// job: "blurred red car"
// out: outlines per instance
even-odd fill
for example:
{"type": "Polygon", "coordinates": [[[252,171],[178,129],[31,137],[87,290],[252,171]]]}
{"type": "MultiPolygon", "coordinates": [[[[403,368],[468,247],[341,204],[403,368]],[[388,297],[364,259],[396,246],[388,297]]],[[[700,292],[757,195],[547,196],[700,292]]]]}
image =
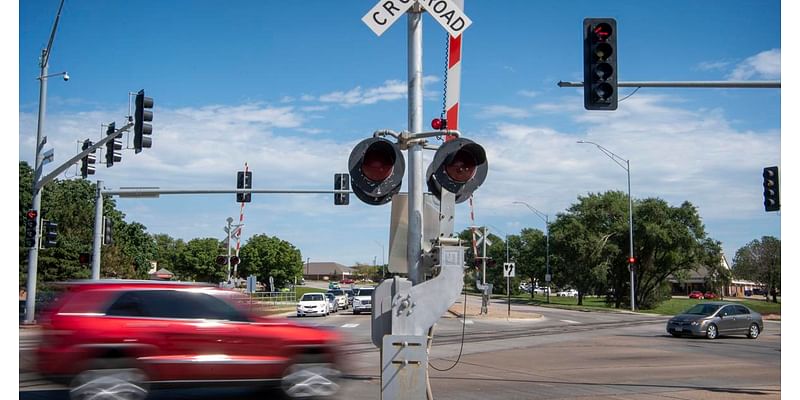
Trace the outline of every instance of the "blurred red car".
{"type": "Polygon", "coordinates": [[[719,296],[711,292],[706,292],[703,296],[704,299],[715,299],[719,298],[719,296]]]}
{"type": "Polygon", "coordinates": [[[342,285],[343,284],[353,284],[355,282],[354,280],[349,278],[345,278],[340,281],[342,285]]]}
{"type": "Polygon", "coordinates": [[[689,298],[692,299],[704,299],[704,296],[702,292],[698,291],[693,291],[689,294],[689,298]]]}
{"type": "Polygon", "coordinates": [[[274,318],[264,318],[251,314],[245,307],[247,298],[239,293],[204,285],[170,282],[105,280],[67,284],[65,292],[42,317],[42,341],[38,350],[37,368],[42,375],[71,386],[70,397],[74,399],[109,398],[144,399],[151,388],[169,384],[183,384],[193,387],[222,383],[270,383],[279,384],[288,397],[329,396],[338,392],[339,356],[336,350],[341,338],[335,331],[296,324],[274,318]]]}

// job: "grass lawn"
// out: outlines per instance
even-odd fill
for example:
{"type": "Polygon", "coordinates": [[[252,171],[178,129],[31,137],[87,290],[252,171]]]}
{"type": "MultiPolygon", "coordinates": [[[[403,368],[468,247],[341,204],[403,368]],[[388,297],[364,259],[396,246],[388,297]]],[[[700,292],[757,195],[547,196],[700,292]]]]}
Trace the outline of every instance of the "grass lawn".
{"type": "MultiPolygon", "coordinates": [[[[529,294],[512,296],[512,302],[517,303],[522,303],[539,306],[574,309],[597,310],[605,310],[612,311],[616,309],[612,305],[606,305],[604,297],[598,297],[590,296],[584,297],[582,306],[577,306],[577,297],[562,297],[550,296],[550,303],[546,303],[546,296],[538,295],[532,300],[529,294]]],[[[664,315],[676,315],[690,308],[695,304],[703,302],[709,302],[713,300],[699,300],[683,298],[673,298],[652,309],[638,311],[664,315]]],[[[745,305],[755,311],[765,315],[770,314],[781,315],[781,303],[766,302],[762,300],[743,300],[734,302],[745,305]]],[[[621,310],[629,310],[630,302],[622,305],[621,310]]],[[[495,298],[506,298],[503,296],[492,296],[495,298]]]]}

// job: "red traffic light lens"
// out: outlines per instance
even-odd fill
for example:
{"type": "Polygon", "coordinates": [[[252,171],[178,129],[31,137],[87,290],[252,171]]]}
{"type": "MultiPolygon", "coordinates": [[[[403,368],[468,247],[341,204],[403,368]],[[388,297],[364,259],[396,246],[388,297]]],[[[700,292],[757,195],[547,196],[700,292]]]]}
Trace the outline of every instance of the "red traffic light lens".
{"type": "Polygon", "coordinates": [[[36,219],[37,215],[37,212],[34,210],[30,210],[26,213],[26,217],[31,220],[32,220],[36,219]]]}
{"type": "Polygon", "coordinates": [[[636,262],[636,258],[634,257],[629,257],[628,259],[628,263],[630,264],[634,264],[636,262]]]}
{"type": "Polygon", "coordinates": [[[368,179],[374,182],[381,182],[388,178],[392,173],[396,159],[394,150],[389,142],[376,142],[367,149],[364,155],[361,170],[364,176],[368,179]]]}
{"type": "Polygon", "coordinates": [[[454,155],[449,163],[445,166],[445,170],[448,176],[454,181],[460,183],[464,183],[472,179],[475,173],[478,162],[475,156],[472,152],[463,148],[454,155]]]}
{"type": "Polygon", "coordinates": [[[437,118],[436,118],[431,121],[431,125],[433,129],[438,130],[442,130],[447,129],[447,123],[445,119],[437,118]]]}
{"type": "Polygon", "coordinates": [[[594,27],[593,31],[595,35],[598,40],[603,41],[607,40],[612,34],[612,27],[607,23],[601,23],[594,27]]]}

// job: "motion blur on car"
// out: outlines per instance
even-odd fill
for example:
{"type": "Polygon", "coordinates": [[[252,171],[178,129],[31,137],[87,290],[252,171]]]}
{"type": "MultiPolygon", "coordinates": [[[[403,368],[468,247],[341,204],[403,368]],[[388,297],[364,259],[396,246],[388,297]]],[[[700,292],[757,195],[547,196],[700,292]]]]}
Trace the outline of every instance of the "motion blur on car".
{"type": "Polygon", "coordinates": [[[201,387],[216,384],[278,384],[288,397],[329,396],[338,392],[341,360],[337,350],[342,344],[336,331],[291,323],[284,319],[260,317],[249,310],[249,297],[236,292],[205,285],[170,282],[102,280],[66,284],[64,293],[41,318],[42,340],[37,351],[37,373],[70,386],[70,397],[74,399],[144,399],[151,390],[167,384],[184,384],[190,387],[201,387]]]}
{"type": "Polygon", "coordinates": [[[670,319],[667,323],[666,329],[668,333],[676,337],[684,335],[705,337],[712,340],[722,335],[745,335],[752,339],[756,339],[764,329],[762,315],[745,306],[737,304],[718,302],[699,303],[686,311],[670,319]]]}

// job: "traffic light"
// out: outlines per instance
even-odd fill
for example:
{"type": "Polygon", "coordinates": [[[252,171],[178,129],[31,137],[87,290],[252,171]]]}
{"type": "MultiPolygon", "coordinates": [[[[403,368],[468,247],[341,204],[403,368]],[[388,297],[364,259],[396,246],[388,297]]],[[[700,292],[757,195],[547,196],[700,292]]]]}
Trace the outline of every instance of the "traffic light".
{"type": "MultiPolygon", "coordinates": [[[[238,171],[237,176],[237,189],[252,189],[252,171],[238,171]]],[[[236,201],[240,203],[243,202],[251,202],[251,193],[236,193],[236,201]]]]}
{"type": "Polygon", "coordinates": [[[111,219],[107,217],[103,217],[103,245],[111,245],[114,243],[113,236],[113,223],[111,219]]]}
{"type": "MultiPolygon", "coordinates": [[[[334,190],[350,190],[349,174],[345,173],[336,173],[334,179],[334,190]]],[[[349,193],[334,193],[334,205],[349,205],[349,193]]]]}
{"type": "Polygon", "coordinates": [[[37,217],[38,213],[34,210],[28,210],[25,215],[25,247],[32,247],[36,246],[37,221],[37,217]]]}
{"type": "Polygon", "coordinates": [[[612,18],[586,18],[583,22],[584,48],[584,107],[588,110],[616,110],[618,102],[617,84],[618,80],[616,20],[612,18]]]}
{"type": "Polygon", "coordinates": [[[456,203],[460,203],[468,199],[472,194],[484,181],[488,172],[488,165],[485,152],[482,146],[468,139],[458,138],[443,143],[436,152],[433,159],[426,172],[426,178],[429,191],[441,200],[442,188],[454,194],[456,203]]]}
{"type": "Polygon", "coordinates": [[[140,90],[135,99],[135,106],[134,139],[134,149],[137,154],[142,151],[142,148],[152,148],[152,139],[150,136],[152,133],[152,125],[147,123],[153,121],[153,114],[152,109],[154,105],[153,99],[145,96],[144,90],[140,90]]]}
{"type": "Polygon", "coordinates": [[[57,231],[58,223],[51,221],[43,221],[43,227],[42,248],[49,248],[57,246],[57,238],[58,234],[57,231]]]}
{"type": "Polygon", "coordinates": [[[766,212],[776,211],[780,211],[779,175],[777,166],[773,166],[764,168],[763,173],[764,204],[766,212]]]}
{"type": "MultiPolygon", "coordinates": [[[[84,179],[89,175],[95,174],[95,168],[94,164],[96,163],[95,149],[90,153],[81,159],[81,174],[84,179]]],[[[82,151],[84,151],[92,147],[93,143],[91,140],[87,139],[83,142],[82,151]]]]}
{"type": "Polygon", "coordinates": [[[391,197],[400,190],[405,170],[405,161],[398,145],[383,138],[373,137],[362,141],[355,146],[350,155],[348,164],[352,189],[355,195],[364,202],[371,205],[382,205],[391,201],[391,197]]]}
{"type": "MultiPolygon", "coordinates": [[[[121,151],[123,147],[122,140],[121,141],[122,132],[121,132],[111,140],[106,143],[106,155],[105,155],[107,167],[112,167],[115,162],[120,162],[122,159],[121,151]]],[[[116,130],[115,127],[115,122],[111,122],[108,126],[106,134],[109,135],[115,135],[116,130]]]]}

